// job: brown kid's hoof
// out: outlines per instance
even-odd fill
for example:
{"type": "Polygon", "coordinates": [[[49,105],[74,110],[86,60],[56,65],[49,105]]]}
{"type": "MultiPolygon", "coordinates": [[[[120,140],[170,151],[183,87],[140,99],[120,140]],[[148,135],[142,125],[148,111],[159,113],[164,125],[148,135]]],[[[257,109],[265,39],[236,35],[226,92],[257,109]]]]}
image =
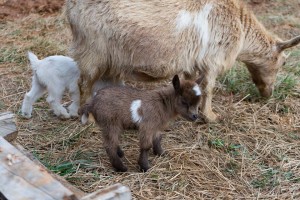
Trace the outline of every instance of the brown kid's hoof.
{"type": "Polygon", "coordinates": [[[121,166],[123,167],[115,168],[116,173],[117,172],[127,172],[128,170],[129,169],[125,166],[121,166]]]}

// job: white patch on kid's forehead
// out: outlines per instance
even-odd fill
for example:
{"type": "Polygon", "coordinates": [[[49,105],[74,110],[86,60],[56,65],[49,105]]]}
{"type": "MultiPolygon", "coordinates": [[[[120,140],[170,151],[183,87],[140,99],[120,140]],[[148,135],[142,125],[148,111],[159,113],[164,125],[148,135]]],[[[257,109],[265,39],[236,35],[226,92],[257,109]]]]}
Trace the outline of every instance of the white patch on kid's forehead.
{"type": "Polygon", "coordinates": [[[194,91],[196,96],[200,96],[201,95],[201,91],[199,86],[197,85],[196,84],[193,88],[193,92],[194,91]]]}
{"type": "Polygon", "coordinates": [[[142,116],[139,115],[138,110],[140,109],[141,105],[141,100],[134,100],[131,104],[130,110],[131,112],[131,116],[134,123],[138,123],[142,121],[142,116]]]}

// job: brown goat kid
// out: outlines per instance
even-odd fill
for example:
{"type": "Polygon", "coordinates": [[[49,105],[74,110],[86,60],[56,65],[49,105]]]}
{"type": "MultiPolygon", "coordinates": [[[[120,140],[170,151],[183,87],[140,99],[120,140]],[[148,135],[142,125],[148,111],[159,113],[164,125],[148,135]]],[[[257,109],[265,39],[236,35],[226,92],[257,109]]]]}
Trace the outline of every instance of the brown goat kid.
{"type": "Polygon", "coordinates": [[[105,149],[110,159],[112,166],[118,171],[123,172],[127,171],[127,167],[122,163],[121,158],[125,155],[119,145],[119,136],[124,129],[128,129],[137,128],[139,132],[140,146],[140,154],[138,162],[141,170],[145,172],[149,169],[148,156],[148,151],[152,146],[154,155],[162,155],[163,151],[161,144],[161,133],[166,127],[169,121],[179,115],[190,121],[195,121],[198,117],[198,108],[200,101],[201,91],[199,87],[200,79],[195,82],[183,80],[181,82],[176,74],[172,81],[173,86],[166,87],[161,89],[146,91],[142,91],[129,87],[124,86],[104,88],[98,91],[96,95],[86,104],[80,108],[79,113],[81,116],[82,123],[86,124],[89,114],[92,114],[96,122],[102,129],[104,140],[105,149]]]}

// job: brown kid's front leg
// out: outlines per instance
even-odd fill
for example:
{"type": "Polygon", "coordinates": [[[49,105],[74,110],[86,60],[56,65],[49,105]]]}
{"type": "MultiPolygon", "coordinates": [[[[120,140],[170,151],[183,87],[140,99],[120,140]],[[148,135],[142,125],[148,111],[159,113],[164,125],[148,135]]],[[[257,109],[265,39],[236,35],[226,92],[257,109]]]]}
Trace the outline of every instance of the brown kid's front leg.
{"type": "Polygon", "coordinates": [[[146,171],[150,168],[148,158],[148,153],[150,148],[148,149],[141,149],[140,151],[140,155],[138,163],[139,163],[140,169],[143,172],[148,172],[146,171]]]}
{"type": "Polygon", "coordinates": [[[142,172],[145,172],[150,168],[148,158],[148,153],[152,146],[152,142],[153,136],[151,132],[147,130],[151,130],[149,129],[144,127],[144,128],[142,127],[140,133],[140,154],[139,158],[138,163],[142,172]]]}

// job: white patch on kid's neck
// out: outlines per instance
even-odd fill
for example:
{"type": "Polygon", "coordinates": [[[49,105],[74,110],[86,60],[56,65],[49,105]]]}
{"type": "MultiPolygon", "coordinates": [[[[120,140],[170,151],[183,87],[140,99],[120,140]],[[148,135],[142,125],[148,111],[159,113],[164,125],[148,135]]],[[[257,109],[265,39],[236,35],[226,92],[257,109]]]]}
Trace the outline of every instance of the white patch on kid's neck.
{"type": "Polygon", "coordinates": [[[134,123],[140,123],[142,120],[142,116],[139,115],[138,111],[141,106],[141,100],[134,100],[131,104],[130,110],[131,112],[131,116],[134,123]]]}
{"type": "Polygon", "coordinates": [[[197,85],[196,84],[193,88],[193,92],[194,91],[196,96],[200,96],[201,95],[201,91],[199,86],[197,85]]]}

